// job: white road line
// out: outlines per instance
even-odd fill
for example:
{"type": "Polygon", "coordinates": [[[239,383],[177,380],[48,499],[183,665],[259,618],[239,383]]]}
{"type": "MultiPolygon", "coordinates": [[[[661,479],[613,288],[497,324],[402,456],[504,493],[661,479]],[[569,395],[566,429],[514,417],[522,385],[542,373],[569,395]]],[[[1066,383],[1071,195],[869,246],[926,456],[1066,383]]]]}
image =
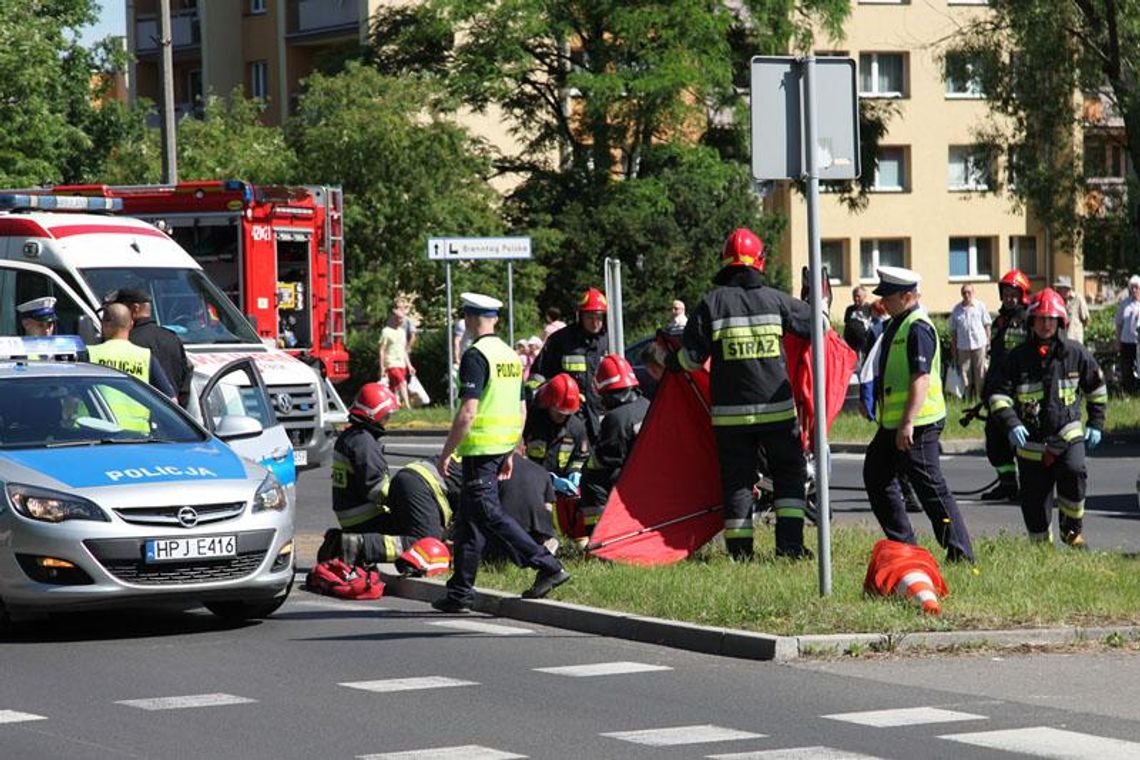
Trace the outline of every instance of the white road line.
{"type": "Polygon", "coordinates": [[[659,671],[671,671],[672,667],[652,664],[624,661],[617,661],[592,664],[541,668],[535,668],[535,672],[539,672],[572,677],[587,677],[624,674],[659,671]]]}
{"type": "Polygon", "coordinates": [[[709,755],[710,760],[882,760],[876,756],[861,754],[823,746],[810,746],[728,754],[709,755]]]}
{"type": "Polygon", "coordinates": [[[533,634],[534,630],[522,628],[475,621],[461,620],[443,620],[426,623],[429,625],[477,633],[497,635],[518,635],[533,634]]]}
{"type": "Polygon", "coordinates": [[[1029,728],[960,734],[943,735],[938,738],[975,746],[1048,758],[1064,758],[1072,760],[1099,760],[1110,757],[1116,760],[1140,760],[1140,743],[1132,742],[1046,727],[1031,727],[1029,728]]]}
{"type": "Polygon", "coordinates": [[[405,691],[478,685],[476,682],[437,676],[419,677],[353,682],[344,682],[337,684],[344,687],[380,693],[400,692],[405,691]]]}
{"type": "Polygon", "coordinates": [[[39,715],[11,710],[0,710],[0,724],[43,720],[47,720],[46,716],[39,715]]]}
{"type": "Polygon", "coordinates": [[[646,746],[671,746],[751,739],[766,738],[766,735],[710,725],[692,725],[666,728],[604,733],[603,736],[646,746]]]}
{"type": "Polygon", "coordinates": [[[447,747],[357,756],[359,760],[515,760],[528,758],[527,756],[502,751],[476,745],[447,747]]]}
{"type": "Polygon", "coordinates": [[[257,702],[256,700],[224,693],[205,694],[158,698],[115,701],[118,704],[153,711],[162,710],[220,706],[251,703],[257,702]]]}
{"type": "Polygon", "coordinates": [[[897,709],[846,713],[827,715],[822,717],[835,720],[873,727],[896,727],[926,724],[989,719],[985,716],[931,707],[915,707],[897,709]]]}

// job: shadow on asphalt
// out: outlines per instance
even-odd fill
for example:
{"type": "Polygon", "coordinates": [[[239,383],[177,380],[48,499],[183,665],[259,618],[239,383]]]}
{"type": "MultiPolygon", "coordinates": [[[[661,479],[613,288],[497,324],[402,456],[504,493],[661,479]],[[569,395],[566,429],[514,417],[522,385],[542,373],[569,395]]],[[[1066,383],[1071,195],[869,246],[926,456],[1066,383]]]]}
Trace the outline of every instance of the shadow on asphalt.
{"type": "Polygon", "coordinates": [[[347,607],[342,610],[338,609],[324,608],[317,610],[280,612],[274,614],[270,620],[312,620],[335,619],[397,619],[406,618],[413,619],[440,615],[435,612],[427,612],[421,613],[383,609],[371,610],[352,607],[347,607]]]}
{"type": "Polygon", "coordinates": [[[1104,494],[1086,497],[1085,511],[1102,511],[1132,513],[1132,514],[1109,515],[1111,517],[1118,517],[1122,519],[1140,519],[1140,512],[1137,507],[1137,495],[1133,492],[1123,494],[1104,494]]]}
{"type": "Polygon", "coordinates": [[[260,625],[262,621],[231,622],[200,610],[129,610],[106,612],[55,613],[44,619],[36,619],[17,622],[10,633],[0,636],[0,643],[10,644],[72,643],[174,636],[181,637],[244,629],[260,625]]]}
{"type": "MultiPolygon", "coordinates": [[[[325,641],[397,641],[401,640],[454,638],[471,639],[492,639],[501,641],[505,638],[515,638],[494,634],[482,634],[465,631],[458,630],[452,631],[429,632],[425,631],[348,634],[292,639],[296,641],[310,641],[314,642],[325,641]]],[[[569,639],[581,639],[583,634],[568,631],[561,635],[548,633],[529,634],[524,637],[533,640],[537,638],[544,640],[564,638],[569,639]]],[[[502,618],[466,617],[469,619],[482,621],[489,620],[508,620],[502,618]]]]}

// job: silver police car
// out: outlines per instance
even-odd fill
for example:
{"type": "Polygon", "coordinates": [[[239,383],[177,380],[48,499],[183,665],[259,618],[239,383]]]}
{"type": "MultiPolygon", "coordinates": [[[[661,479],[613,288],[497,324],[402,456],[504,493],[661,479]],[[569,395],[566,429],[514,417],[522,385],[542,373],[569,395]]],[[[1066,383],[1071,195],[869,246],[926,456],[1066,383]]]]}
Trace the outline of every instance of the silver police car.
{"type": "MultiPolygon", "coordinates": [[[[221,617],[238,619],[268,616],[285,602],[294,577],[294,518],[292,500],[269,469],[238,456],[224,441],[208,433],[177,406],[145,384],[110,368],[75,362],[4,361],[0,363],[0,581],[0,627],[25,614],[116,606],[144,606],[155,601],[202,605],[221,617]]],[[[219,436],[247,437],[261,431],[255,419],[222,418],[219,436]]]]}

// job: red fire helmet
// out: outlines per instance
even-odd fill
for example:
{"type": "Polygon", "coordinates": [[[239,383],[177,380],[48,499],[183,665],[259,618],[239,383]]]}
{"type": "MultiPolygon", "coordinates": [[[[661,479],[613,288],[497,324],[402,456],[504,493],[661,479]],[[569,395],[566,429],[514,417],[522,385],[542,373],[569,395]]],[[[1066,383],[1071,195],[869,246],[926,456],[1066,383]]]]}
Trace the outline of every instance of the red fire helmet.
{"type": "Polygon", "coordinates": [[[607,354],[600,362],[594,376],[593,383],[595,392],[602,394],[613,393],[622,390],[638,387],[639,383],[631,365],[624,357],[616,354],[607,354]]]}
{"type": "Polygon", "coordinates": [[[372,382],[362,386],[358,392],[349,410],[349,415],[374,424],[383,425],[386,418],[392,413],[398,409],[399,401],[393,392],[379,382],[372,382]]]}
{"type": "Polygon", "coordinates": [[[999,281],[999,293],[1002,287],[1011,287],[1019,289],[1020,293],[1020,300],[1023,305],[1029,304],[1031,285],[1029,279],[1023,272],[1016,268],[1010,270],[1003,275],[999,281]]]}
{"type": "Polygon", "coordinates": [[[764,245],[761,239],[749,229],[743,228],[738,228],[727,237],[722,252],[722,264],[728,266],[750,266],[762,272],[764,271],[766,258],[764,245]]]}
{"type": "Polygon", "coordinates": [[[1053,288],[1045,288],[1034,296],[1028,308],[1027,314],[1030,319],[1034,317],[1054,317],[1058,319],[1062,328],[1067,327],[1067,311],[1064,299],[1053,288]]]}
{"type": "Polygon", "coordinates": [[[606,312],[608,308],[608,302],[606,297],[602,292],[592,287],[587,289],[580,299],[578,305],[578,313],[589,313],[606,312]]]}
{"type": "Polygon", "coordinates": [[[435,575],[448,572],[451,559],[451,554],[446,545],[437,538],[425,537],[418,540],[398,557],[395,564],[398,571],[407,575],[435,575]]]}
{"type": "Polygon", "coordinates": [[[541,407],[554,409],[560,413],[569,415],[577,412],[580,408],[580,389],[572,376],[566,373],[560,373],[539,388],[535,399],[541,407]]]}

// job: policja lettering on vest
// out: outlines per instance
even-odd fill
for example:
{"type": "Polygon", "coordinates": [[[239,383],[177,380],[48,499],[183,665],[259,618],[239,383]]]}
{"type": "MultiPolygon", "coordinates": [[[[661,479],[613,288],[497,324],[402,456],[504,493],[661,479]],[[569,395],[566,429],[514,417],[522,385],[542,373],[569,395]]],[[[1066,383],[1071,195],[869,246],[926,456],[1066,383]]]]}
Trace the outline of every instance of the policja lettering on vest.
{"type": "Polygon", "coordinates": [[[516,564],[538,570],[534,584],[522,595],[527,598],[540,598],[571,577],[547,548],[537,543],[499,504],[498,478],[509,478],[513,468],[511,453],[519,443],[524,420],[522,368],[516,352],[494,334],[501,302],[482,294],[461,293],[467,332],[477,337],[461,358],[459,372],[461,402],[436,467],[445,479],[455,453],[462,455],[462,490],[453,530],[454,571],[447,583],[447,595],[432,604],[441,612],[464,612],[470,609],[474,595],[474,585],[487,535],[500,541],[516,564]],[[501,374],[497,366],[507,365],[501,374]]]}
{"type": "Polygon", "coordinates": [[[867,449],[863,469],[864,481],[873,512],[889,539],[915,545],[916,539],[900,489],[899,472],[907,475],[922,506],[930,519],[936,539],[947,551],[948,560],[974,561],[967,527],[940,470],[939,438],[945,421],[946,410],[941,385],[941,362],[939,340],[930,319],[918,304],[919,276],[906,268],[882,267],[877,270],[881,281],[875,292],[892,318],[882,337],[876,386],[880,426],[867,449]]]}

